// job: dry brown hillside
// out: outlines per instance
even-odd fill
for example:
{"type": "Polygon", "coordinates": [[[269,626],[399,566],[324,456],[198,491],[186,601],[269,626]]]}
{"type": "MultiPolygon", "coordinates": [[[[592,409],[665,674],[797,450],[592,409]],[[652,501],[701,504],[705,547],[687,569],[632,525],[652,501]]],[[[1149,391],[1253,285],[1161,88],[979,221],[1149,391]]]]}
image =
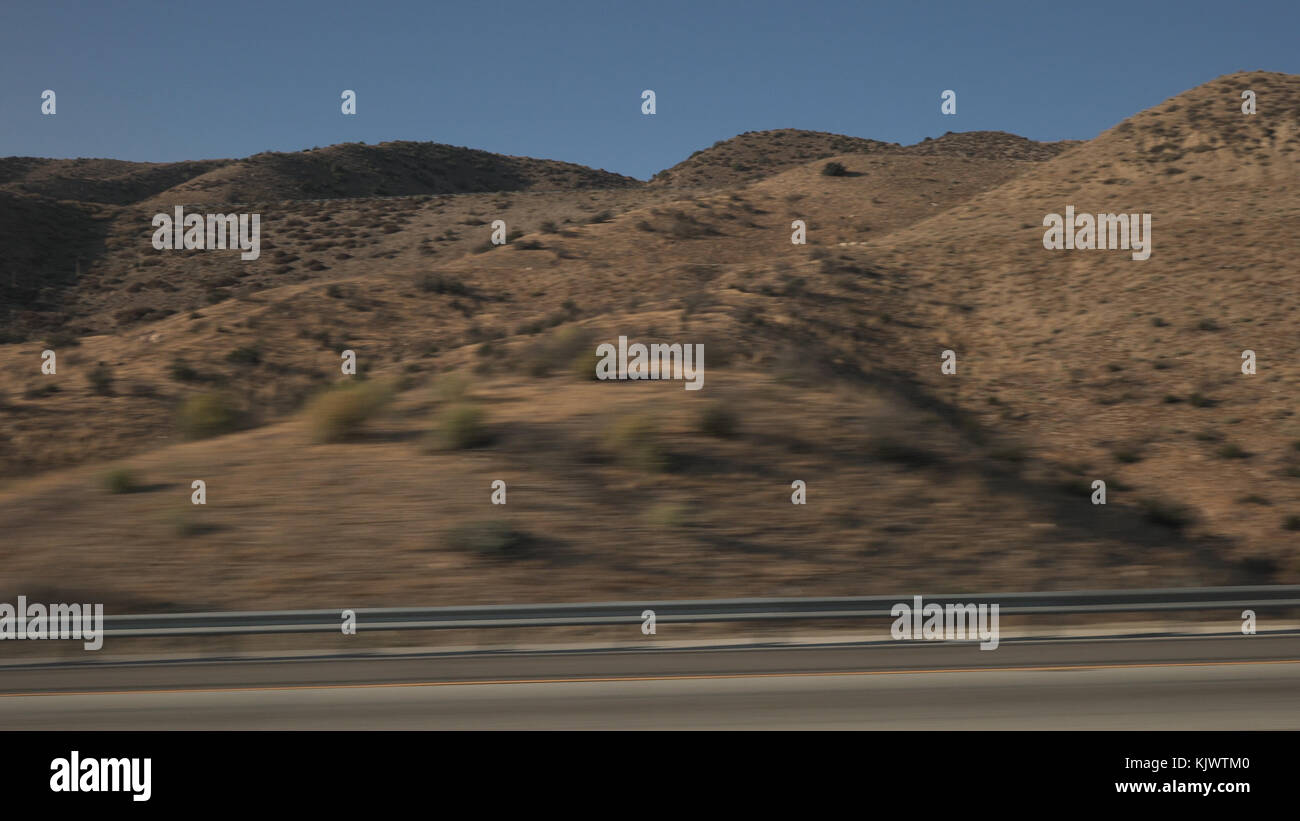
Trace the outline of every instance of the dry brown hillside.
{"type": "Polygon", "coordinates": [[[147,231],[110,233],[93,288],[77,291],[75,312],[99,333],[58,343],[59,375],[39,374],[41,339],[0,346],[0,458],[9,478],[0,490],[7,582],[17,589],[92,591],[122,608],[191,609],[717,596],[842,594],[1289,582],[1300,578],[1300,428],[1291,427],[1296,376],[1285,342],[1295,301],[1284,288],[1295,259],[1297,77],[1257,74],[1221,77],[1050,158],[998,136],[931,152],[893,149],[814,156],[753,183],[687,192],[659,185],[608,191],[494,193],[442,198],[269,204],[263,261],[242,265],[223,257],[152,252],[147,231]],[[1083,211],[1149,210],[1154,216],[1154,255],[1044,250],[1042,217],[1072,204],[1083,211]],[[593,381],[595,344],[617,338],[705,345],[704,389],[687,392],[680,381],[593,381]],[[488,222],[506,213],[515,235],[506,247],[482,248],[488,222]],[[112,320],[131,305],[118,286],[166,314],[112,320]],[[1240,115],[1239,88],[1259,92],[1260,114],[1240,115]],[[364,379],[339,374],[342,351],[354,351],[364,379]],[[1240,374],[1242,348],[1259,353],[1259,374],[1240,374]],[[207,481],[208,505],[189,505],[190,482],[207,481]],[[1090,504],[1091,481],[1108,481],[1108,505],[1090,504]],[[193,279],[212,285],[208,304],[192,305],[193,279]],[[508,505],[489,503],[493,480],[508,482],[508,505]],[[807,222],[809,245],[790,244],[794,219],[807,222]],[[942,350],[957,352],[958,374],[940,374],[942,350]],[[807,483],[807,505],[790,504],[793,481],[807,483]],[[829,156],[846,167],[842,177],[820,173],[829,156]]]}

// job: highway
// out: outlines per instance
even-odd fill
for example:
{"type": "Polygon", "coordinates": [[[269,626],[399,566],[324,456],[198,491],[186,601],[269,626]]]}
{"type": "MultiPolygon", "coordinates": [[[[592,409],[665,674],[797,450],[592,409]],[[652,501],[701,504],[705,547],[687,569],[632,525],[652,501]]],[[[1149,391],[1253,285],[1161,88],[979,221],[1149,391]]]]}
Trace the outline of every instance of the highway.
{"type": "Polygon", "coordinates": [[[0,729],[126,730],[149,729],[1237,729],[1300,729],[1300,635],[1006,641],[994,652],[966,644],[929,642],[712,648],[430,653],[420,655],[93,664],[6,667],[0,673],[0,729]]]}

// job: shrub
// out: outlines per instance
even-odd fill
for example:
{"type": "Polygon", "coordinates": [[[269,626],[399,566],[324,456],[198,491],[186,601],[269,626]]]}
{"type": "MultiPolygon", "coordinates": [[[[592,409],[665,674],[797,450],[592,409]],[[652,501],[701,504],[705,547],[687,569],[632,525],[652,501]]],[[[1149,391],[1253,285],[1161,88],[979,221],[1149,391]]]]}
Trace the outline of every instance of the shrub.
{"type": "Polygon", "coordinates": [[[101,361],[88,373],[88,380],[92,388],[93,392],[99,395],[112,395],[113,378],[111,370],[107,364],[101,361]]]}
{"type": "MultiPolygon", "coordinates": [[[[530,346],[531,352],[526,363],[527,370],[530,375],[537,377],[547,376],[556,368],[562,369],[593,348],[591,331],[571,326],[551,332],[541,340],[530,346]]],[[[544,324],[558,325],[565,321],[566,315],[557,313],[548,318],[544,324]]],[[[566,310],[570,315],[577,312],[576,305],[566,302],[566,310]]],[[[594,378],[594,359],[592,365],[592,378],[594,378]]]]}
{"type": "Polygon", "coordinates": [[[668,464],[668,454],[660,439],[658,428],[651,417],[638,415],[620,417],[605,431],[604,450],[617,461],[626,466],[643,470],[664,470],[668,464]]]}
{"type": "Polygon", "coordinates": [[[445,374],[438,379],[434,387],[435,393],[438,399],[444,402],[459,402],[465,399],[468,394],[470,386],[470,380],[462,374],[453,372],[445,374]]]}
{"type": "Polygon", "coordinates": [[[846,168],[839,162],[832,161],[825,164],[820,173],[825,176],[844,176],[847,172],[846,168]]]}
{"type": "Polygon", "coordinates": [[[63,331],[56,331],[46,337],[46,348],[58,350],[58,349],[78,346],[81,344],[80,339],[75,334],[63,331]]]}
{"type": "Polygon", "coordinates": [[[202,380],[200,374],[191,366],[182,359],[178,357],[172,361],[169,367],[169,374],[175,379],[179,381],[193,382],[202,380]]]}
{"type": "Polygon", "coordinates": [[[720,402],[715,402],[705,407],[701,412],[698,419],[699,430],[704,434],[720,438],[729,438],[735,436],[739,429],[739,419],[737,413],[729,406],[720,402]]]}
{"type": "Polygon", "coordinates": [[[1144,458],[1142,452],[1138,449],[1134,447],[1122,447],[1113,452],[1114,459],[1119,462],[1125,464],[1134,464],[1140,462],[1144,458]]]}
{"type": "Polygon", "coordinates": [[[446,450],[471,448],[490,444],[494,437],[486,422],[486,414],[479,406],[471,404],[456,404],[445,409],[439,416],[435,430],[431,434],[430,444],[432,448],[446,450]]]}
{"type": "Polygon", "coordinates": [[[260,364],[262,360],[260,350],[256,345],[239,347],[229,352],[226,357],[227,361],[232,363],[254,365],[260,364]]]}
{"type": "Polygon", "coordinates": [[[506,522],[496,519],[469,522],[458,525],[448,530],[444,536],[444,542],[450,548],[471,552],[487,557],[508,558],[522,551],[527,545],[529,540],[525,534],[516,530],[506,522]]]}
{"type": "Polygon", "coordinates": [[[358,381],[344,384],[319,394],[307,405],[306,414],[313,441],[321,443],[344,441],[360,434],[368,421],[381,411],[391,401],[392,391],[391,386],[371,381],[358,381]]]}
{"type": "Polygon", "coordinates": [[[1283,528],[1290,531],[1300,531],[1300,516],[1295,515],[1291,515],[1286,517],[1283,523],[1283,528]]]}
{"type": "Polygon", "coordinates": [[[597,367],[604,357],[598,355],[593,347],[583,350],[574,356],[571,362],[571,367],[574,374],[581,379],[592,381],[597,381],[597,367]]]}
{"type": "Polygon", "coordinates": [[[471,289],[463,282],[455,278],[438,274],[425,273],[416,278],[416,285],[423,292],[467,296],[471,294],[471,289]]]}
{"type": "Polygon", "coordinates": [[[912,467],[922,467],[931,465],[941,461],[941,457],[937,454],[922,447],[890,437],[881,437],[870,442],[868,446],[868,454],[876,460],[904,465],[912,467]]]}
{"type": "Polygon", "coordinates": [[[693,239],[718,234],[717,230],[703,223],[693,216],[682,212],[675,212],[667,231],[671,236],[681,239],[693,239]]]}
{"type": "Polygon", "coordinates": [[[226,395],[219,393],[195,394],[185,400],[178,411],[178,427],[185,436],[195,439],[218,436],[238,430],[244,422],[242,413],[226,395]]]}
{"type": "Polygon", "coordinates": [[[140,486],[135,473],[128,468],[120,467],[108,471],[103,478],[103,483],[108,492],[115,494],[121,494],[135,492],[140,486]]]}
{"type": "Polygon", "coordinates": [[[60,391],[59,386],[53,382],[42,382],[34,384],[29,384],[25,389],[22,396],[27,399],[37,399],[60,391]]]}
{"type": "Polygon", "coordinates": [[[1146,519],[1152,523],[1175,529],[1181,529],[1192,523],[1195,518],[1194,512],[1186,506],[1169,500],[1157,498],[1147,498],[1138,502],[1142,508],[1146,519]]]}
{"type": "Polygon", "coordinates": [[[648,524],[657,529],[669,530],[682,527],[687,523],[689,512],[685,505],[673,502],[666,502],[654,505],[645,514],[645,519],[648,524]]]}
{"type": "Polygon", "coordinates": [[[163,517],[170,530],[178,537],[198,536],[218,530],[218,528],[210,523],[200,520],[200,512],[205,509],[201,506],[194,505],[187,502],[179,503],[171,507],[164,512],[163,517]]]}

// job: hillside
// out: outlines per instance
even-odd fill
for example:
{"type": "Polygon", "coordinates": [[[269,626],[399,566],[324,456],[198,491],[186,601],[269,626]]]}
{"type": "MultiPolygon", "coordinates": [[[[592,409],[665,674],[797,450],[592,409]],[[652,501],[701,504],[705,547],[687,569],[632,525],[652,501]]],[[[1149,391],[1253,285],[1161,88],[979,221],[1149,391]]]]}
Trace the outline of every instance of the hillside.
{"type": "Polygon", "coordinates": [[[1289,360],[1296,242],[1300,77],[1250,72],[1199,86],[1043,160],[1036,146],[1003,136],[947,135],[927,149],[891,148],[811,157],[754,182],[691,192],[660,184],[607,191],[542,191],[268,206],[262,261],[240,265],[237,256],[175,256],[143,247],[142,210],[110,231],[98,267],[68,305],[97,335],[57,340],[59,376],[38,374],[43,338],[0,346],[0,463],[9,479],[0,489],[9,584],[27,588],[103,591],[107,601],[144,609],[262,608],[415,603],[884,593],[905,589],[1050,589],[1290,583],[1300,580],[1300,429],[1293,406],[1300,368],[1289,360]],[[617,338],[705,345],[705,389],[686,392],[680,382],[598,382],[591,379],[594,344],[617,338]],[[1151,212],[1155,251],[1144,261],[1119,251],[1045,250],[1043,216],[1065,209],[1151,212]],[[312,438],[344,350],[355,351],[368,386],[392,390],[392,402],[337,442],[312,438]],[[218,396],[237,410],[210,436],[186,437],[186,400],[218,396]],[[509,213],[510,245],[483,248],[490,220],[509,213]],[[1260,114],[1239,113],[1240,87],[1259,92],[1260,114]],[[192,479],[208,482],[208,505],[187,505],[192,479]],[[131,492],[112,492],[111,469],[132,471],[131,492]],[[808,246],[789,243],[793,219],[808,223],[808,246]],[[1094,478],[1108,482],[1107,505],[1089,503],[1094,478]],[[490,484],[508,482],[509,504],[491,505],[490,484]],[[1240,373],[1244,348],[1259,354],[1258,374],[1240,373]],[[940,374],[943,350],[957,351],[958,374],[940,374]],[[793,481],[807,482],[807,505],[789,504],[793,481]],[[829,157],[845,165],[841,177],[820,173],[829,157]],[[141,306],[162,314],[113,318],[141,306]]]}
{"type": "Polygon", "coordinates": [[[1187,531],[1234,544],[1238,560],[1269,574],[1295,578],[1300,540],[1287,523],[1300,508],[1300,430],[1293,402],[1300,380],[1290,343],[1297,309],[1294,260],[1299,252],[1300,78],[1253,71],[1224,77],[1166,101],[944,214],[897,232],[861,254],[866,263],[905,270],[913,283],[909,312],[923,329],[902,355],[904,367],[988,424],[1015,424],[1038,442],[1039,454],[1084,477],[1112,479],[1111,501],[1167,511],[1187,531]],[[1068,204],[1083,212],[1150,212],[1154,252],[1143,262],[1122,251],[1050,251],[1043,248],[1043,215],[1063,212],[1068,204]],[[956,349],[964,362],[960,379],[942,379],[933,364],[936,350],[956,349]],[[1251,87],[1267,104],[1253,117],[1240,113],[1240,90],[1251,87]],[[1242,352],[1253,349],[1260,364],[1256,375],[1242,374],[1242,352]]]}

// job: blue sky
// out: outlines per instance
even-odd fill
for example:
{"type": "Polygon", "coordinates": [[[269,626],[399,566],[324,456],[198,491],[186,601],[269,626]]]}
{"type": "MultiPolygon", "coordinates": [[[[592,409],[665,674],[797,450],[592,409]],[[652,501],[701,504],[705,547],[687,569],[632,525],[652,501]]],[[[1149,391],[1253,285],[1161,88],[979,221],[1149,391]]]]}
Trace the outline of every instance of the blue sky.
{"type": "Polygon", "coordinates": [[[645,178],[702,148],[743,131],[795,127],[908,143],[952,131],[998,129],[1041,140],[1089,138],[1141,109],[1228,72],[1259,69],[1300,74],[1300,4],[1293,0],[1265,2],[907,2],[842,1],[655,2],[380,2],[135,2],[7,2],[0,12],[0,156],[99,157],[152,161],[230,157],[356,141],[429,140],[512,154],[561,159],[645,178]],[[345,118],[339,109],[342,89],[358,92],[358,115],[345,118]],[[946,88],[958,93],[958,115],[941,116],[939,95],[946,88]],[[640,114],[642,89],[656,90],[658,111],[653,117],[640,114]],[[57,115],[40,114],[41,91],[57,92],[57,115]]]}

